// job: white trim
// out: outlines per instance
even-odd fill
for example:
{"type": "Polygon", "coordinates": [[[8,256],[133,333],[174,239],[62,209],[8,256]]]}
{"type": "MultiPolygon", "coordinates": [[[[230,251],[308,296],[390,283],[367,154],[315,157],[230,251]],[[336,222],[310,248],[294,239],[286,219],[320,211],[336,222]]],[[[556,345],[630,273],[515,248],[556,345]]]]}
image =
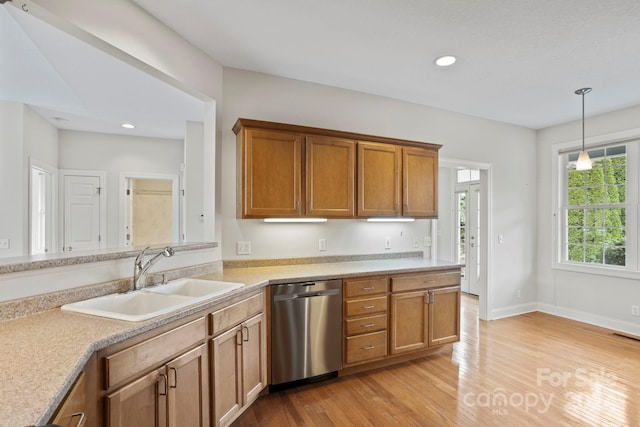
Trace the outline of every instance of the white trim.
{"type": "Polygon", "coordinates": [[[130,246],[126,239],[126,226],[128,222],[126,216],[126,209],[128,201],[126,194],[127,188],[127,179],[145,179],[168,180],[172,181],[172,214],[173,218],[172,225],[172,243],[179,243],[182,241],[180,233],[180,226],[181,222],[180,207],[179,175],[174,174],[141,173],[137,172],[120,172],[119,177],[119,219],[118,238],[120,247],[125,247],[130,246]]]}
{"type": "Polygon", "coordinates": [[[564,307],[555,306],[550,304],[538,303],[538,311],[549,314],[601,327],[639,336],[640,336],[640,324],[629,322],[582,311],[564,307]]]}
{"type": "Polygon", "coordinates": [[[514,305],[506,307],[499,308],[492,310],[491,317],[492,320],[496,320],[504,318],[516,316],[524,314],[538,311],[538,304],[534,302],[528,303],[514,305]]]}
{"type": "Polygon", "coordinates": [[[67,176],[98,176],[100,180],[100,234],[99,249],[106,249],[107,241],[107,175],[105,171],[87,170],[63,169],[59,169],[59,178],[58,182],[59,190],[59,206],[58,213],[59,235],[57,251],[64,252],[62,246],[64,243],[64,178],[67,176]]]}

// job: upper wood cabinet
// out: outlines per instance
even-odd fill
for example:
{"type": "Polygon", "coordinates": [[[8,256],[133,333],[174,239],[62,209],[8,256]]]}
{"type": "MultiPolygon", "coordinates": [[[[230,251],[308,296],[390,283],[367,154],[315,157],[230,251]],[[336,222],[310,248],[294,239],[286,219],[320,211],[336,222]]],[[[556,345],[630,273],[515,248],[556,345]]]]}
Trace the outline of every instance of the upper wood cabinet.
{"type": "Polygon", "coordinates": [[[346,132],[245,119],[238,119],[233,129],[237,136],[237,216],[241,218],[292,217],[308,216],[344,218],[382,216],[407,216],[419,218],[437,218],[437,196],[438,150],[440,145],[346,132]]]}
{"type": "Polygon", "coordinates": [[[353,217],[355,213],[354,207],[355,193],[355,141],[334,137],[312,136],[306,136],[306,213],[312,216],[335,217],[353,217]]]}
{"type": "Polygon", "coordinates": [[[438,214],[437,202],[438,202],[437,192],[438,184],[437,180],[438,174],[438,151],[411,147],[404,147],[402,150],[402,176],[403,198],[402,215],[410,217],[427,217],[436,218],[438,214]]]}
{"type": "Polygon", "coordinates": [[[292,133],[246,128],[238,135],[238,177],[237,196],[238,210],[243,218],[256,218],[276,216],[300,216],[302,212],[301,200],[302,148],[303,136],[292,133]]]}
{"type": "Polygon", "coordinates": [[[401,195],[400,191],[401,149],[395,145],[363,142],[358,142],[358,195],[357,214],[364,217],[377,216],[399,216],[401,212],[400,201],[401,195]]]}

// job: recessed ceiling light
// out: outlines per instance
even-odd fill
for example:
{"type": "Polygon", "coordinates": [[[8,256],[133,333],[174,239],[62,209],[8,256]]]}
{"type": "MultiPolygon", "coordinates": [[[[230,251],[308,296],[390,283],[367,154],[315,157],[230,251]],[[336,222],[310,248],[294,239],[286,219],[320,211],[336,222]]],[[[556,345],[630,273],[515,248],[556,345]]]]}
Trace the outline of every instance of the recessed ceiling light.
{"type": "Polygon", "coordinates": [[[128,123],[125,123],[121,124],[122,127],[128,129],[134,129],[135,127],[135,125],[128,123]]]}
{"type": "Polygon", "coordinates": [[[442,56],[435,59],[435,61],[434,61],[437,66],[444,67],[450,66],[456,62],[456,56],[447,55],[446,56],[442,56]]]}

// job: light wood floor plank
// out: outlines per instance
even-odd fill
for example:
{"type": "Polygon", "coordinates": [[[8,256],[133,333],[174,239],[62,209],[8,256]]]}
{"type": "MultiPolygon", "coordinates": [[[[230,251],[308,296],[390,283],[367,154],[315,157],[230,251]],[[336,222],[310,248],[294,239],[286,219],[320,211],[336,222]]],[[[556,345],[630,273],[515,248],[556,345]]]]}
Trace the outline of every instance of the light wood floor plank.
{"type": "Polygon", "coordinates": [[[452,350],[418,360],[271,394],[260,398],[234,423],[234,427],[257,426],[373,426],[377,427],[392,426],[539,426],[543,427],[570,426],[640,426],[640,342],[612,334],[609,330],[537,312],[489,322],[477,321],[477,299],[463,295],[462,328],[461,341],[453,346],[452,350]]]}

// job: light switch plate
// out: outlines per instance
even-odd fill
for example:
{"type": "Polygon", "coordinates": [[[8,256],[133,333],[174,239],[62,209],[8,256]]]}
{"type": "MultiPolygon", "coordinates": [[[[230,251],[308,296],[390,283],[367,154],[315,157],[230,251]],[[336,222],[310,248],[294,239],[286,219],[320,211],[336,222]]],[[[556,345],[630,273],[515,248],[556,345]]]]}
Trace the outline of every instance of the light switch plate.
{"type": "Polygon", "coordinates": [[[240,255],[247,255],[251,254],[251,241],[238,241],[237,244],[237,254],[240,255]]]}
{"type": "Polygon", "coordinates": [[[319,251],[326,251],[327,249],[327,243],[326,239],[319,239],[318,243],[318,247],[319,251]]]}
{"type": "Polygon", "coordinates": [[[385,243],[384,248],[387,249],[391,249],[391,237],[385,237],[385,243]]]}

